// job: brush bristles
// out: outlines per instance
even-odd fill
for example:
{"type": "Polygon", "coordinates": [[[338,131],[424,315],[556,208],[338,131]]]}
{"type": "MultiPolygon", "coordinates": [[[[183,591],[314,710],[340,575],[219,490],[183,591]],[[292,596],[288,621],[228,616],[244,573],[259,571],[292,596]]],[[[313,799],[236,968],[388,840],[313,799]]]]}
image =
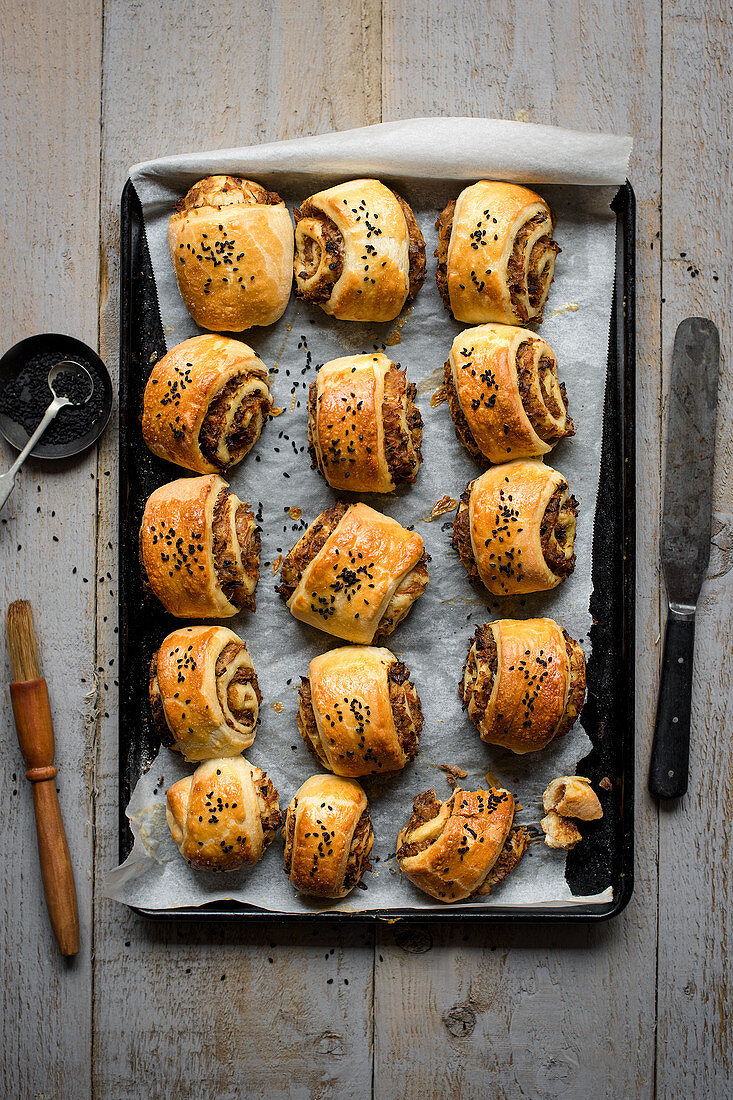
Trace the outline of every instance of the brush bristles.
{"type": "Polygon", "coordinates": [[[38,679],[41,675],[31,605],[28,600],[17,600],[9,605],[7,615],[7,639],[13,682],[38,679]]]}

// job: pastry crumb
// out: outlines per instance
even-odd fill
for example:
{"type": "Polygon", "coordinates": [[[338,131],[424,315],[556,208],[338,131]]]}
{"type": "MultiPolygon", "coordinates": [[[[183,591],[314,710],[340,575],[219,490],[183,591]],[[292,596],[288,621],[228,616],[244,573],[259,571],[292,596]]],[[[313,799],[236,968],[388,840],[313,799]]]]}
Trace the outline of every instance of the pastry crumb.
{"type": "Polygon", "coordinates": [[[606,791],[612,790],[613,785],[611,779],[606,776],[601,779],[599,783],[599,787],[606,791]]]}
{"type": "Polygon", "coordinates": [[[288,513],[291,519],[295,520],[299,520],[302,515],[302,509],[297,506],[293,506],[288,509],[288,513]]]}
{"type": "Polygon", "coordinates": [[[279,554],[276,560],[273,562],[272,567],[273,574],[277,575],[280,571],[282,564],[282,554],[279,554]]]}
{"type": "Polygon", "coordinates": [[[563,817],[552,810],[539,822],[545,835],[544,843],[548,848],[556,849],[571,850],[582,840],[582,836],[574,822],[567,818],[563,817]]]}
{"type": "Polygon", "coordinates": [[[447,495],[445,495],[434,504],[430,514],[421,518],[425,522],[430,522],[456,509],[459,501],[447,495]]]}

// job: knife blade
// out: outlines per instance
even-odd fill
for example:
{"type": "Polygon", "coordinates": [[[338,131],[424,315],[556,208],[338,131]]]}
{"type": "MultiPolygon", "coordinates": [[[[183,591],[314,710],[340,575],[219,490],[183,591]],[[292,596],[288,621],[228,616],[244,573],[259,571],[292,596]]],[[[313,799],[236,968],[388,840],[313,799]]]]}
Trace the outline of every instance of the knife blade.
{"type": "Polygon", "coordinates": [[[712,320],[689,317],[680,324],[675,335],[668,417],[669,425],[665,471],[661,542],[661,560],[668,602],[668,613],[649,779],[649,791],[658,798],[678,798],[687,791],[688,778],[691,698],[694,646],[694,620],[697,601],[709,560],[711,530],[719,358],[719,334],[712,320]]]}

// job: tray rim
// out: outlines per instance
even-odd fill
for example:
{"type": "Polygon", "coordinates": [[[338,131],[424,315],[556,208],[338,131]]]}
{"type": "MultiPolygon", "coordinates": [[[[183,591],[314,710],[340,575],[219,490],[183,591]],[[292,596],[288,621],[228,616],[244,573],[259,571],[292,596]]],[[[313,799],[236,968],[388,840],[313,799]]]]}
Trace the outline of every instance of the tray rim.
{"type": "MultiPolygon", "coordinates": [[[[489,910],[456,910],[446,906],[418,910],[406,909],[296,913],[257,910],[236,902],[158,909],[127,905],[131,911],[152,921],[190,921],[213,923],[377,924],[407,921],[413,924],[460,922],[502,924],[511,922],[525,924],[600,923],[617,916],[627,907],[634,889],[635,698],[636,517],[635,411],[636,407],[636,284],[635,279],[636,195],[628,178],[619,188],[611,205],[617,215],[617,256],[609,346],[615,341],[618,358],[617,380],[620,413],[619,420],[622,498],[621,523],[625,566],[623,578],[621,674],[631,689],[625,696],[621,720],[621,756],[623,760],[621,803],[620,889],[616,898],[606,904],[549,906],[493,907],[489,910]]],[[[140,201],[129,177],[122,190],[120,210],[120,371],[119,397],[120,419],[118,450],[120,481],[118,500],[118,576],[123,577],[122,562],[123,539],[119,535],[125,514],[127,430],[128,372],[124,366],[129,358],[132,319],[130,305],[132,281],[132,209],[140,201]]],[[[125,834],[130,830],[124,810],[123,769],[118,766],[118,859],[123,860],[125,834]]],[[[120,760],[123,754],[121,711],[118,707],[118,748],[120,760]]],[[[120,652],[120,695],[122,691],[124,663],[120,652]]],[[[118,594],[118,630],[122,612],[118,594]]]]}

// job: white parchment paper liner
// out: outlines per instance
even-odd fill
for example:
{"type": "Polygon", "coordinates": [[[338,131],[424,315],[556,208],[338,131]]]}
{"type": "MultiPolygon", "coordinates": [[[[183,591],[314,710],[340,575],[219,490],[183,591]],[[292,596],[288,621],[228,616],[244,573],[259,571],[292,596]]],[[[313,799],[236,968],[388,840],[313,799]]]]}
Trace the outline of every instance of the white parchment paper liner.
{"type": "MultiPolygon", "coordinates": [[[[486,771],[513,791],[522,807],[516,821],[536,824],[541,816],[541,792],[553,776],[573,773],[592,746],[580,723],[560,742],[525,758],[482,743],[461,708],[456,688],[474,625],[499,617],[550,615],[588,648],[592,534],[598,484],[609,327],[615,260],[615,216],[608,205],[626,176],[631,141],[624,137],[585,134],[519,123],[462,118],[412,120],[242,149],[171,157],[137,166],[130,174],[142,204],[167,347],[198,333],[180,298],[168,257],[166,234],[172,204],[200,177],[220,172],[248,176],[280,191],[290,208],[317,189],[357,175],[373,175],[393,184],[414,208],[426,240],[429,274],[416,300],[396,322],[380,326],[338,322],[292,298],[284,317],[275,325],[241,334],[273,371],[271,386],[284,414],[268,424],[258,445],[229,479],[233,490],[262,510],[262,567],[256,615],[243,614],[228,622],[248,643],[264,697],[257,738],[246,756],[272,775],[284,810],[295,789],[318,768],[297,735],[297,686],[313,655],[343,643],[294,621],[276,594],[271,562],[291,547],[305,527],[335,496],[310,465],[306,447],[306,395],[318,364],[337,356],[383,346],[418,385],[418,399],[425,421],[424,462],[415,485],[367,502],[420,532],[432,557],[429,589],[385,644],[408,664],[422,699],[425,722],[418,759],[399,776],[365,780],[376,835],[374,873],[342,903],[324,903],[295,895],[282,871],[282,845],[276,841],[255,869],[223,875],[194,872],[181,860],[164,820],[165,789],[193,769],[164,748],[137,785],[127,810],[136,843],[126,862],[106,876],[105,895],[132,905],[165,909],[231,898],[270,911],[301,912],[433,907],[436,903],[401,878],[393,858],[397,831],[409,816],[412,796],[431,786],[444,798],[450,790],[438,764],[456,764],[466,769],[465,789],[487,785],[486,771]],[[576,571],[554,592],[499,601],[472,589],[450,542],[449,515],[428,523],[433,504],[446,493],[455,499],[481,469],[456,442],[447,406],[429,407],[453,338],[463,328],[446,315],[434,283],[435,216],[465,182],[487,177],[540,185],[557,218],[556,238],[562,249],[541,332],[557,355],[578,433],[547,455],[549,464],[562,471],[580,502],[576,571]],[[289,508],[302,508],[301,519],[291,519],[289,508]]],[[[489,897],[451,908],[534,905],[553,907],[611,901],[611,887],[591,897],[573,898],[564,876],[565,856],[534,843],[518,868],[489,897]]]]}

